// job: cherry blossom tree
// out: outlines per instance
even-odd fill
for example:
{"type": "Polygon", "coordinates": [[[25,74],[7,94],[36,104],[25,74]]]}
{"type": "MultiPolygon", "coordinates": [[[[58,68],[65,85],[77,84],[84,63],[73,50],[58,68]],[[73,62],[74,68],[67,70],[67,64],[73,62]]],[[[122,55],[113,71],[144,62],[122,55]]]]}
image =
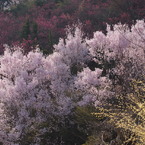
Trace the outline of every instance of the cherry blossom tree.
{"type": "Polygon", "coordinates": [[[128,85],[130,80],[136,78],[136,79],[141,78],[144,74],[145,59],[144,54],[145,43],[144,45],[145,24],[143,20],[139,20],[130,30],[127,25],[123,25],[119,24],[114,26],[114,30],[110,30],[109,26],[108,26],[106,35],[98,31],[94,33],[94,37],[90,39],[84,37],[80,27],[76,27],[74,33],[71,28],[68,28],[66,39],[60,39],[58,44],[54,46],[55,50],[52,54],[47,56],[42,54],[42,53],[37,47],[35,51],[30,51],[26,55],[20,47],[13,47],[6,46],[4,54],[0,58],[0,141],[4,144],[21,144],[26,143],[40,144],[45,137],[46,143],[50,141],[46,136],[47,133],[51,133],[55,130],[59,130],[59,127],[64,125],[67,118],[71,123],[70,117],[77,106],[85,106],[89,105],[94,106],[100,105],[109,98],[113,97],[122,90],[117,90],[117,86],[126,87],[126,91],[131,91],[128,85]],[[90,60],[97,64],[92,70],[89,64],[90,60]]]}
{"type": "Polygon", "coordinates": [[[81,42],[83,40],[81,32],[77,27],[74,37],[69,31],[66,43],[62,43],[62,39],[56,46],[56,52],[46,57],[39,50],[28,52],[30,53],[24,55],[23,51],[18,47],[10,48],[7,47],[3,55],[0,59],[0,94],[1,106],[0,119],[1,125],[0,140],[5,144],[14,143],[18,143],[20,144],[27,141],[29,135],[34,133],[34,137],[27,142],[36,143],[41,142],[41,138],[46,132],[50,132],[58,129],[58,122],[53,121],[59,119],[59,122],[63,124],[65,119],[72,113],[73,108],[78,105],[95,104],[99,97],[101,93],[96,91],[92,99],[90,92],[83,93],[85,89],[89,89],[89,87],[85,87],[81,90],[79,87],[88,83],[92,86],[92,91],[95,90],[95,86],[99,86],[105,94],[106,86],[104,86],[105,81],[105,77],[101,78],[101,70],[99,69],[93,72],[88,68],[84,68],[88,53],[86,44],[81,42]],[[75,74],[71,73],[71,69],[73,64],[80,64],[82,73],[75,74]],[[96,75],[95,83],[91,84],[92,77],[96,75]],[[88,79],[87,80],[83,77],[87,74],[88,79]],[[86,95],[91,96],[86,99],[86,95]],[[77,54],[80,54],[79,58],[77,54]],[[81,102],[85,101],[85,103],[81,102]]]}
{"type": "Polygon", "coordinates": [[[129,26],[119,24],[114,26],[114,30],[111,30],[109,26],[108,26],[106,35],[101,32],[98,31],[94,33],[94,37],[91,39],[87,40],[87,44],[89,45],[90,49],[90,53],[93,57],[95,62],[101,65],[105,70],[106,74],[108,73],[109,77],[113,79],[113,77],[115,81],[119,81],[120,84],[127,88],[128,84],[129,83],[131,79],[138,79],[144,76],[145,56],[145,42],[144,44],[145,36],[145,24],[143,20],[139,20],[134,26],[132,26],[131,30],[127,27],[129,26]]]}

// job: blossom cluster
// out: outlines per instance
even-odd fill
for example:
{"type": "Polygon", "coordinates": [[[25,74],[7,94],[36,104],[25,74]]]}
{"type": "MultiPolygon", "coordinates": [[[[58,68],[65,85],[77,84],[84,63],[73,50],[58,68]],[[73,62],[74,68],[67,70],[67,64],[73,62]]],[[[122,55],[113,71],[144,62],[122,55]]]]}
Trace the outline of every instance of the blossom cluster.
{"type": "Polygon", "coordinates": [[[65,119],[71,114],[76,106],[91,105],[99,105],[108,98],[112,97],[114,94],[115,88],[112,87],[112,82],[117,78],[110,79],[111,72],[115,76],[121,77],[123,81],[131,79],[138,78],[144,74],[145,58],[144,51],[145,45],[144,41],[145,37],[145,24],[143,20],[141,21],[137,21],[136,25],[132,26],[131,31],[124,25],[119,24],[114,26],[114,30],[110,30],[108,25],[107,33],[106,35],[98,31],[94,33],[94,37],[90,39],[83,37],[83,33],[78,26],[73,34],[69,28],[67,37],[65,40],[61,39],[58,44],[54,46],[55,50],[51,55],[46,56],[38,49],[31,51],[27,54],[24,54],[22,49],[18,47],[10,48],[6,46],[4,54],[0,58],[0,141],[6,145],[12,144],[20,144],[25,141],[26,136],[32,133],[34,137],[30,142],[34,144],[40,144],[43,134],[59,129],[58,123],[54,121],[57,120],[63,124],[65,119]],[[95,65],[94,69],[90,69],[89,62],[94,61],[95,65]],[[115,65],[111,66],[111,61],[115,61],[115,65]]]}

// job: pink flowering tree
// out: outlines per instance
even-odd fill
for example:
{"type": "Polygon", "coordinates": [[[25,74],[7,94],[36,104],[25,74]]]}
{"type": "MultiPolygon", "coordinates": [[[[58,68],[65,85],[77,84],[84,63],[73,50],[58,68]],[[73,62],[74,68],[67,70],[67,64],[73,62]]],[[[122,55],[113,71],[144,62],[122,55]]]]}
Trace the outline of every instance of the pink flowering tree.
{"type": "Polygon", "coordinates": [[[0,54],[2,54],[4,50],[4,49],[3,45],[5,44],[9,44],[9,45],[18,40],[19,36],[17,35],[19,35],[18,31],[20,27],[19,26],[19,22],[18,22],[19,20],[14,18],[12,15],[13,14],[8,13],[4,14],[6,13],[0,12],[0,54]]]}

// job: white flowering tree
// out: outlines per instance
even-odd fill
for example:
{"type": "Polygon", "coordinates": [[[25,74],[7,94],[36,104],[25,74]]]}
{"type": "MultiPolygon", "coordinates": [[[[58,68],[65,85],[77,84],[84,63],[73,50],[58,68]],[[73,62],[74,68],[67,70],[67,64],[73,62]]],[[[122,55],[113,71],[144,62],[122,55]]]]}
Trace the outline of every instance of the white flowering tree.
{"type": "MultiPolygon", "coordinates": [[[[113,95],[112,91],[112,78],[110,81],[109,78],[111,73],[117,76],[121,76],[123,80],[127,80],[141,76],[144,72],[144,52],[145,44],[143,40],[145,40],[145,23],[142,21],[137,21],[136,25],[132,27],[131,32],[126,26],[118,25],[114,25],[114,31],[111,31],[108,26],[108,32],[106,36],[101,32],[95,32],[92,39],[83,38],[83,34],[79,28],[76,28],[75,33],[69,32],[65,40],[61,39],[58,44],[54,46],[55,48],[54,53],[48,56],[44,56],[38,49],[30,52],[26,56],[20,48],[16,47],[11,49],[7,47],[4,53],[0,58],[0,140],[4,145],[17,144],[40,144],[44,138],[43,135],[47,132],[51,132],[54,130],[59,130],[59,124],[65,124],[65,118],[69,118],[69,115],[73,113],[73,109],[77,106],[93,105],[97,105],[113,95]],[[89,62],[92,61],[102,67],[98,68],[90,69],[89,62]]],[[[48,144],[49,140],[50,139],[46,139],[48,144]]]]}
{"type": "MultiPolygon", "coordinates": [[[[53,115],[62,118],[70,112],[71,108],[71,100],[63,95],[62,93],[58,95],[59,90],[54,89],[54,84],[57,88],[58,84],[62,90],[65,85],[64,78],[65,73],[67,79],[67,67],[59,61],[59,67],[55,61],[55,60],[59,60],[59,56],[55,55],[55,53],[53,57],[45,58],[40,51],[31,52],[26,56],[19,50],[12,52],[7,49],[4,55],[0,59],[1,66],[0,67],[0,72],[1,77],[0,82],[0,94],[1,112],[0,119],[1,123],[0,126],[1,130],[0,134],[0,141],[4,141],[5,145],[6,144],[13,142],[21,141],[26,134],[36,129],[35,133],[39,136],[45,132],[51,130],[54,126],[51,125],[51,121],[50,121],[53,115]],[[47,122],[50,123],[47,127],[48,128],[38,127],[47,122]],[[37,128],[41,128],[38,131],[37,128]]],[[[35,141],[38,142],[36,137],[35,141]]]]}
{"type": "Polygon", "coordinates": [[[119,24],[114,26],[114,30],[110,30],[110,26],[107,26],[107,33],[106,35],[101,32],[98,31],[94,33],[94,37],[91,39],[87,40],[87,44],[89,45],[90,54],[91,54],[95,62],[101,65],[105,69],[105,73],[109,75],[109,78],[113,80],[119,84],[124,85],[124,87],[127,87],[131,79],[138,79],[144,76],[145,60],[145,24],[143,20],[138,20],[136,24],[130,29],[125,25],[123,25],[119,24]]]}
{"type": "Polygon", "coordinates": [[[81,31],[77,29],[74,37],[69,33],[65,44],[60,40],[59,44],[55,46],[57,51],[52,54],[46,57],[38,50],[30,52],[25,56],[20,48],[12,48],[12,50],[6,46],[7,47],[3,56],[0,57],[0,123],[0,141],[6,144],[15,143],[22,144],[28,135],[33,134],[34,138],[29,140],[33,143],[41,143],[41,136],[47,132],[58,129],[58,124],[63,122],[66,117],[71,114],[72,110],[75,106],[95,102],[100,94],[96,91],[95,93],[95,87],[100,86],[98,87],[107,88],[104,85],[105,77],[102,78],[102,84],[101,81],[101,70],[99,69],[94,72],[86,68],[81,72],[77,74],[70,73],[72,66],[76,64],[82,67],[84,67],[87,60],[88,51],[85,43],[82,43],[82,38],[81,31]],[[92,91],[85,91],[85,89],[89,89],[89,83],[87,87],[84,85],[91,82],[92,91]],[[92,77],[96,77],[95,81],[92,85],[91,81],[92,77]],[[85,98],[86,94],[92,98],[92,93],[94,99],[90,100],[90,98],[85,98]],[[83,79],[87,73],[88,80],[83,79]],[[54,120],[59,120],[59,123],[54,123],[54,120]],[[83,84],[84,88],[79,89],[83,84]],[[78,58],[78,54],[80,54],[78,58]],[[81,102],[86,101],[83,103],[81,102]]]}

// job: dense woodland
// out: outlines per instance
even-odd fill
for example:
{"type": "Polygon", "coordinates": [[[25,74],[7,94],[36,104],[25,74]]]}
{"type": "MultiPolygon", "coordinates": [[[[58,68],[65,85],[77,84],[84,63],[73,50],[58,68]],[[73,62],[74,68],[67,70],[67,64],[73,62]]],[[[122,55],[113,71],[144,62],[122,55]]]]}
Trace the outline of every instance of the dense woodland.
{"type": "Polygon", "coordinates": [[[68,25],[72,26],[79,23],[82,23],[83,31],[87,37],[91,38],[93,36],[93,32],[98,31],[102,31],[106,34],[106,23],[111,25],[113,30],[113,25],[120,22],[123,24],[128,24],[129,28],[133,24],[138,20],[145,18],[145,0],[130,0],[132,1],[124,0],[14,0],[1,0],[0,25],[1,36],[0,37],[0,52],[2,53],[4,48],[2,44],[14,45],[21,44],[27,52],[31,50],[31,47],[35,48],[35,46],[39,44],[39,47],[46,53],[51,53],[53,49],[53,45],[57,43],[60,37],[65,39],[66,33],[65,29],[68,25]]]}
{"type": "Polygon", "coordinates": [[[0,0],[0,145],[145,145],[145,0],[48,0],[0,0]]]}

